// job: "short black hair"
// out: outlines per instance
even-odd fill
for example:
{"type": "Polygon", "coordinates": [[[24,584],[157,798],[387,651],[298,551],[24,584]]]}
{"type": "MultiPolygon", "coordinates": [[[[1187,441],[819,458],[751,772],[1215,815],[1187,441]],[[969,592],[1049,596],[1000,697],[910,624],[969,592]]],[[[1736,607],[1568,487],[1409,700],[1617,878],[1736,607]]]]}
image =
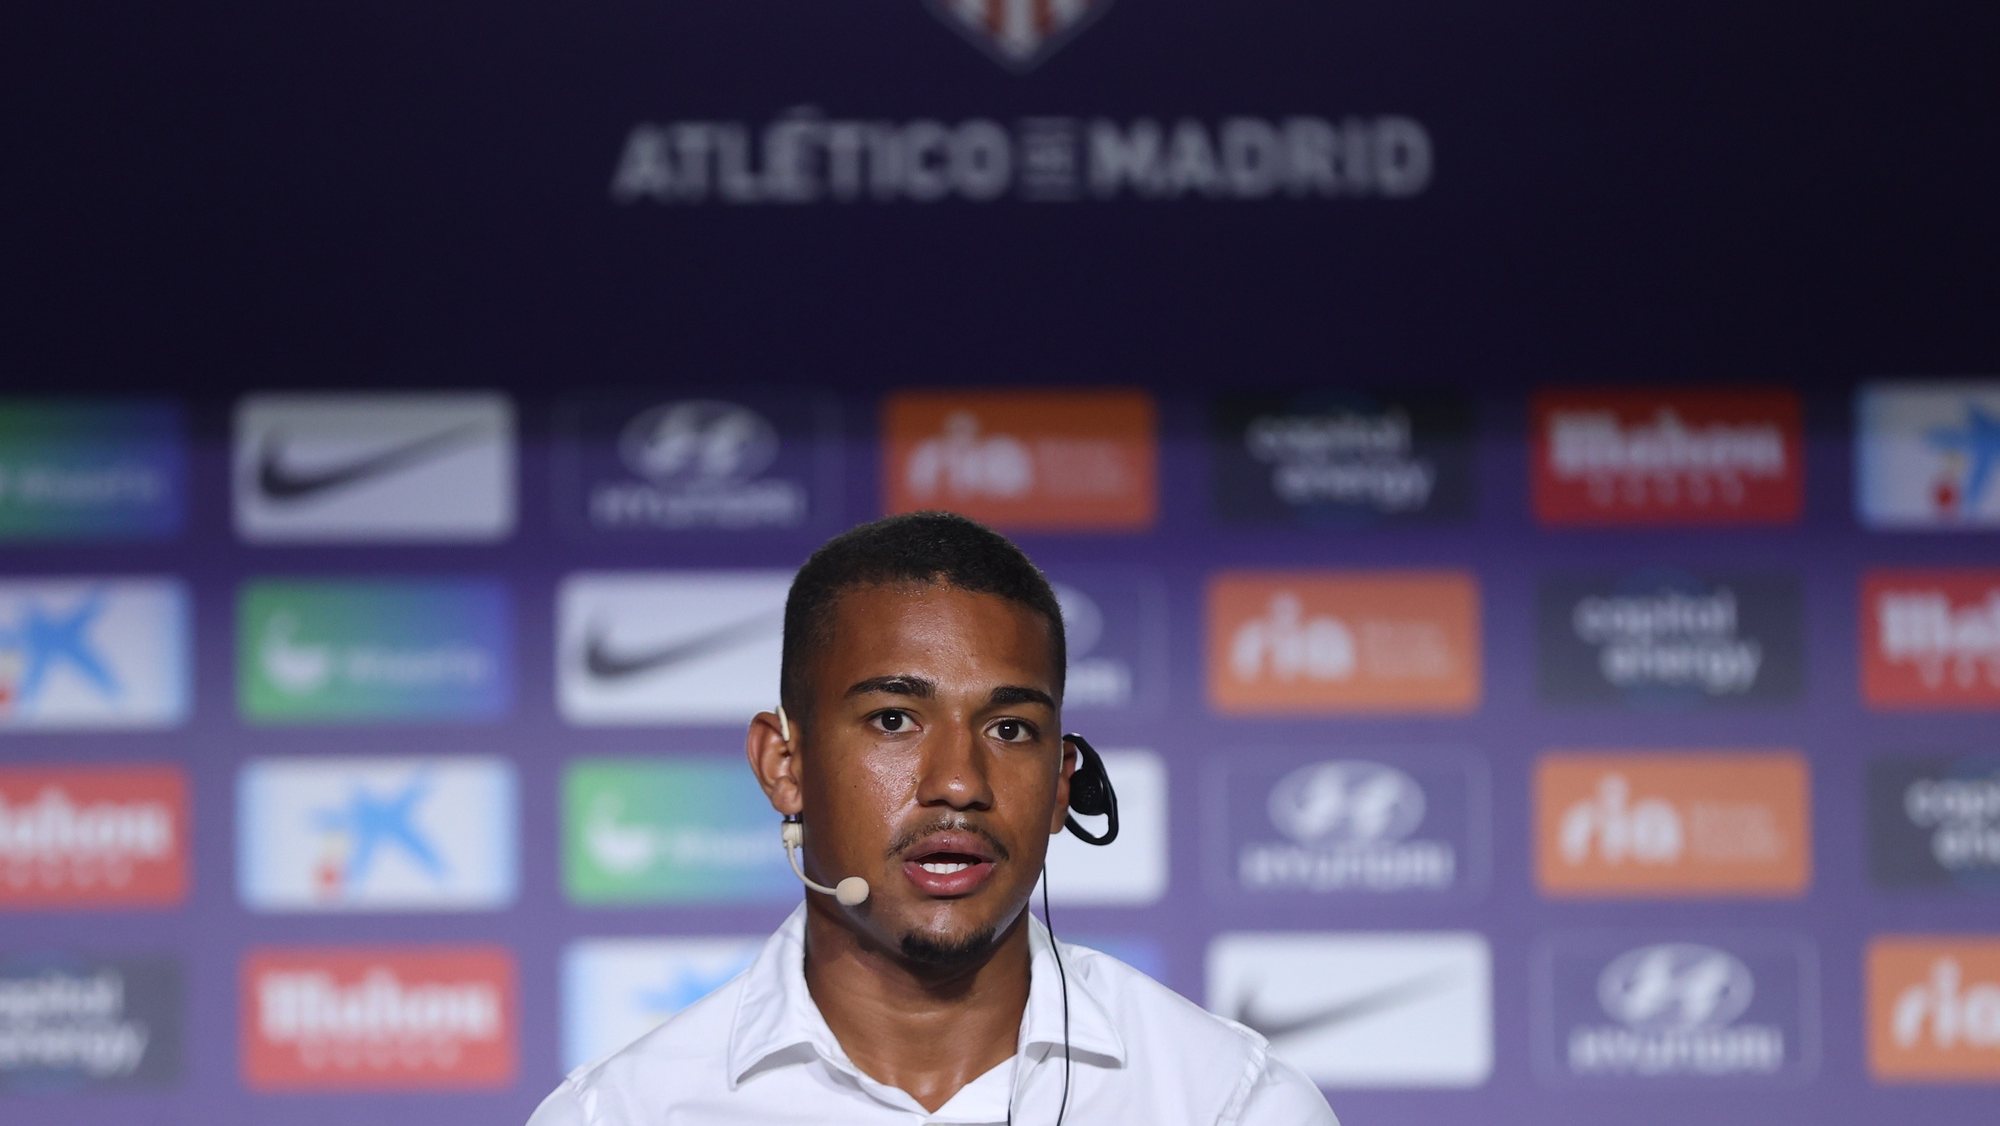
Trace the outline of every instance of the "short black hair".
{"type": "Polygon", "coordinates": [[[840,594],[855,587],[904,584],[946,585],[966,591],[1000,596],[1040,613],[1050,623],[1055,695],[1061,699],[1066,661],[1066,644],[1061,608],[1045,575],[1007,538],[968,517],[944,511],[922,511],[885,518],[853,528],[828,541],[814,552],[793,578],[785,608],[779,696],[792,716],[803,718],[809,711],[809,664],[830,638],[835,605],[840,594]]]}

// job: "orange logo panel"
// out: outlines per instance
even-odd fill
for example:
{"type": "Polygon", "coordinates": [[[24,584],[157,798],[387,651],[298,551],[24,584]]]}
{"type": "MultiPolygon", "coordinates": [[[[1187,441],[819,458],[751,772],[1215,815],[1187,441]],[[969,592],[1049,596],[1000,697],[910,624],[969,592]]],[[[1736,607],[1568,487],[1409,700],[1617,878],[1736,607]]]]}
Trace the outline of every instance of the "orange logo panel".
{"type": "Polygon", "coordinates": [[[1878,938],[1869,945],[1867,961],[1868,1051],[1870,1070],[1877,1079],[1889,1081],[2000,1082],[2000,938],[1898,937],[1878,938]]]}
{"type": "Polygon", "coordinates": [[[1156,409],[1145,392],[1112,390],[959,393],[911,392],[891,396],[884,410],[883,471],[885,507],[891,513],[944,508],[999,527],[1023,530],[1128,531],[1152,527],[1158,510],[1156,409]]]}
{"type": "Polygon", "coordinates": [[[1721,524],[1797,522],[1803,507],[1803,427],[1799,395],[1783,390],[1560,390],[1536,394],[1533,406],[1533,502],[1538,519],[1545,524],[1721,524]]]}
{"type": "Polygon", "coordinates": [[[185,776],[177,768],[156,766],[54,768],[0,767],[0,909],[164,907],[183,902],[189,883],[189,803],[185,776]]]}
{"type": "Polygon", "coordinates": [[[1226,572],[1211,578],[1207,593],[1207,684],[1212,707],[1228,714],[1347,712],[1465,712],[1477,707],[1482,689],[1478,584],[1469,574],[1454,571],[1306,572],[1226,572]]]}
{"type": "Polygon", "coordinates": [[[1537,872],[1540,889],[1550,896],[1687,896],[1710,895],[1788,897],[1804,894],[1811,877],[1808,770],[1803,757],[1793,752],[1547,754],[1536,769],[1537,872]]]}
{"type": "Polygon", "coordinates": [[[1861,612],[1862,686],[1867,703],[1878,708],[2000,708],[2000,570],[1900,570],[1871,572],[1863,579],[1861,612]]]}
{"type": "Polygon", "coordinates": [[[241,969],[242,1070],[246,1084],[259,1090],[406,1090],[500,1088],[510,1086],[517,1070],[517,1006],[514,962],[500,947],[410,947],[366,949],[269,949],[250,952],[241,969]]]}

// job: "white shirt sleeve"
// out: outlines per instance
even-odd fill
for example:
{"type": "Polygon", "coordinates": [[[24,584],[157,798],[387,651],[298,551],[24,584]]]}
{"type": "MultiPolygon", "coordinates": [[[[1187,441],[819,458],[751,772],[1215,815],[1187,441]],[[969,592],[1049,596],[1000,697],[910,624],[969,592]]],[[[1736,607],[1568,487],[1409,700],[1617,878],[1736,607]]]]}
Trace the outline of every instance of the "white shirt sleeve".
{"type": "Polygon", "coordinates": [[[1262,1072],[1243,1101],[1237,1114],[1223,1119],[1217,1126],[1339,1126],[1337,1119],[1319,1088],[1296,1067],[1274,1056],[1268,1056],[1262,1072]]]}
{"type": "Polygon", "coordinates": [[[566,1080],[546,1097],[528,1121],[527,1126],[590,1126],[585,1113],[570,1084],[566,1080]]]}

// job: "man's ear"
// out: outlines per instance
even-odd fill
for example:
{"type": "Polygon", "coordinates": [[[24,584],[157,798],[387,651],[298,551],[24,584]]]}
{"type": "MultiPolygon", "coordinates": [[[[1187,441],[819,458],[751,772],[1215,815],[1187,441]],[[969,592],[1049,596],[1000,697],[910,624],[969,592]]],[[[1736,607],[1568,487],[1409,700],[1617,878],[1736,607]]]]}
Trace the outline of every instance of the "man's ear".
{"type": "Polygon", "coordinates": [[[772,712],[760,712],[752,718],[746,736],[746,753],[750,766],[773,809],[786,817],[802,813],[801,766],[796,750],[800,733],[795,725],[781,724],[780,718],[772,712]],[[789,740],[783,729],[791,726],[789,740]]]}
{"type": "Polygon", "coordinates": [[[1066,738],[1059,743],[1059,774],[1056,789],[1056,798],[1049,831],[1052,836],[1062,832],[1069,812],[1070,781],[1079,761],[1078,753],[1069,743],[1066,738]]]}

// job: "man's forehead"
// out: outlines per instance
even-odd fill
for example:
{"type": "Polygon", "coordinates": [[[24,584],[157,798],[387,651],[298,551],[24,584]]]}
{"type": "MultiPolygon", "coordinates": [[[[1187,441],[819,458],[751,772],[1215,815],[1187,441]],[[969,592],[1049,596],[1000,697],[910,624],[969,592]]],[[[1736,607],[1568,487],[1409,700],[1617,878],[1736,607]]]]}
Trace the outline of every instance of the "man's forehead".
{"type": "MultiPolygon", "coordinates": [[[[1001,595],[970,590],[943,581],[858,584],[842,589],[830,602],[828,642],[818,655],[820,664],[832,664],[854,672],[853,680],[893,675],[916,670],[889,665],[906,665],[911,655],[880,652],[879,646],[893,638],[903,625],[921,622],[925,629],[952,628],[973,633],[992,644],[979,646],[982,656],[1002,657],[1008,630],[993,631],[991,621],[976,623],[962,620],[960,609],[976,605],[981,613],[994,612],[1013,619],[1013,627],[1026,631],[1031,642],[1033,667],[1014,671],[1013,680],[1053,681],[1053,629],[1046,616],[1031,606],[1001,595]],[[883,668],[862,672],[856,665],[874,663],[877,658],[886,663],[883,668]]],[[[843,692],[846,685],[826,685],[835,692],[843,692]]],[[[929,651],[917,646],[915,655],[921,657],[929,651]]]]}

